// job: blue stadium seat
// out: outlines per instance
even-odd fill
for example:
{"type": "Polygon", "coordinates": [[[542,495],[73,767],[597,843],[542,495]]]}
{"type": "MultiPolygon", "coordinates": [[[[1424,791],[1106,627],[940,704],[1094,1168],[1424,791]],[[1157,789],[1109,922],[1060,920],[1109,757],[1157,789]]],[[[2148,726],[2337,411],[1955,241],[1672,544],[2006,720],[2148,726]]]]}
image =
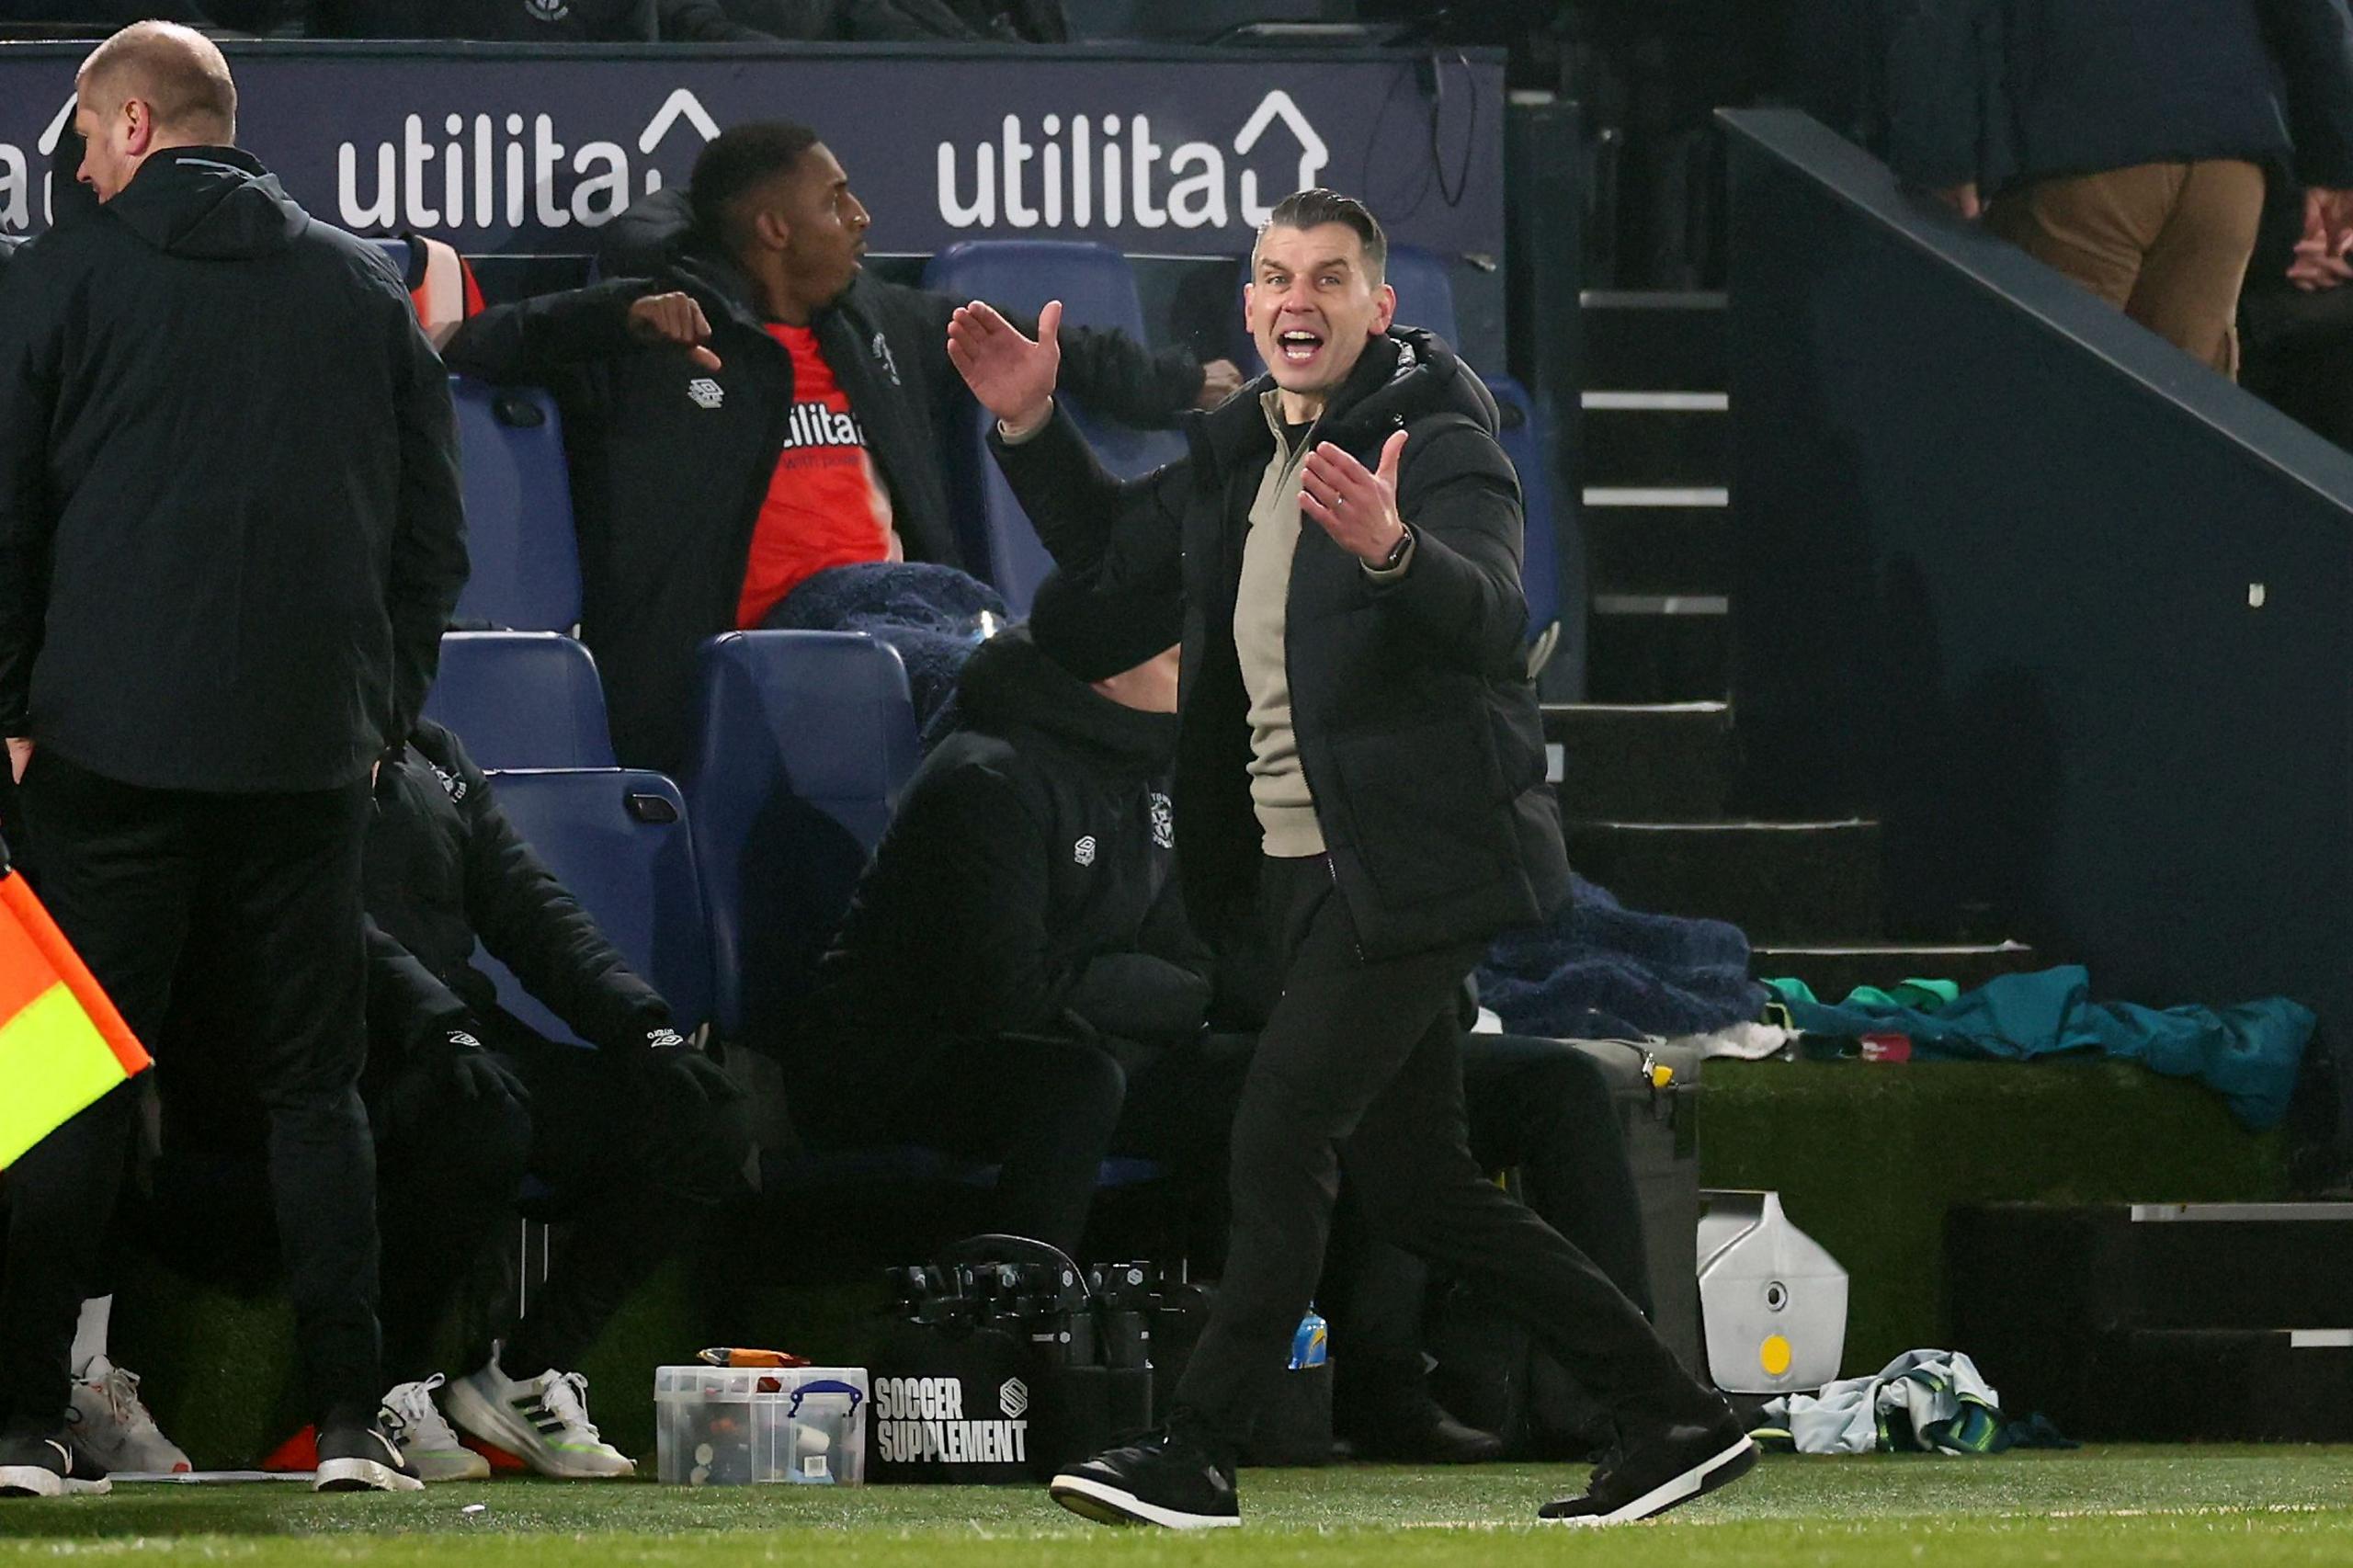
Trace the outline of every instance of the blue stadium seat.
{"type": "Polygon", "coordinates": [[[610,768],[618,766],[610,739],[603,691],[592,655],[583,643],[557,632],[450,632],[442,638],[438,674],[425,703],[425,715],[456,733],[483,768],[610,768]]]}
{"type": "MultiPolygon", "coordinates": [[[[1140,344],[1148,341],[1133,273],[1125,256],[1108,245],[1083,242],[990,240],[961,242],[936,255],[925,268],[923,286],[961,299],[982,299],[1006,310],[1033,313],[1051,299],[1063,301],[1065,325],[1122,331],[1140,344]]],[[[985,448],[989,415],[978,410],[966,437],[955,442],[949,460],[961,540],[972,568],[995,586],[1017,615],[1025,613],[1034,588],[1052,564],[985,448]]],[[[1090,415],[1074,397],[1066,403],[1108,471],[1127,478],[1144,473],[1185,456],[1184,437],[1171,430],[1140,430],[1090,415]]]]}
{"type": "Polygon", "coordinates": [[[540,388],[492,387],[461,377],[453,377],[472,573],[455,612],[459,624],[571,632],[580,619],[580,570],[560,416],[552,396],[540,388]]]}
{"type": "Polygon", "coordinates": [[[920,752],[904,666],[890,645],[858,632],[755,631],[725,634],[702,644],[695,733],[686,777],[711,937],[716,983],[716,1015],[724,1038],[761,1042],[778,1039],[790,1004],[802,994],[920,752]]]}
{"type": "Polygon", "coordinates": [[[1448,262],[1438,254],[1414,245],[1392,246],[1387,262],[1386,278],[1398,298],[1396,323],[1430,331],[1451,347],[1460,347],[1461,339],[1448,262]]]}
{"type": "Polygon", "coordinates": [[[1573,585],[1583,583],[1582,539],[1574,511],[1564,517],[1556,506],[1550,456],[1554,437],[1526,390],[1510,378],[1490,377],[1484,382],[1497,402],[1500,416],[1499,442],[1518,471],[1523,497],[1525,522],[1523,587],[1529,612],[1527,634],[1531,644],[1543,641],[1549,629],[1558,624],[1558,637],[1543,650],[1549,655],[1559,647],[1574,650],[1580,668],[1585,635],[1585,608],[1582,592],[1564,594],[1564,574],[1573,585]]]}
{"type": "Polygon", "coordinates": [[[403,278],[405,284],[413,290],[422,282],[422,276],[412,276],[412,266],[421,267],[420,259],[407,239],[399,237],[384,238],[380,237],[368,240],[391,264],[395,274],[403,278]]]}
{"type": "MultiPolygon", "coordinates": [[[[598,923],[637,971],[669,1001],[677,1028],[689,1032],[712,1017],[713,971],[695,848],[684,799],[676,786],[662,775],[635,769],[503,770],[491,778],[495,797],[518,832],[598,923]]],[[[477,960],[497,984],[502,1005],[528,1024],[561,1040],[572,1038],[556,1019],[528,994],[504,966],[478,952],[477,960]]]]}

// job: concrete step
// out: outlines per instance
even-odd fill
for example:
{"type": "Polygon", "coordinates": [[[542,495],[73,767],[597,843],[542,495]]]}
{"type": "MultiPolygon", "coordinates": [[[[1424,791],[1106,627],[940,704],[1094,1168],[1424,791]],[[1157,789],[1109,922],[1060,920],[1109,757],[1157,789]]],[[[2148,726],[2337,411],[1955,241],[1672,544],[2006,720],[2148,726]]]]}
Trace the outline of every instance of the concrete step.
{"type": "Polygon", "coordinates": [[[1802,981],[1824,1002],[1840,1001],[1862,985],[1887,988],[1910,978],[1951,980],[1967,992],[2000,975],[2047,967],[2034,949],[2016,942],[2000,943],[1912,946],[1892,943],[1863,943],[1759,947],[1755,950],[1752,972],[1760,978],[1795,978],[1802,981]]]}
{"type": "Polygon", "coordinates": [[[1639,292],[1587,290],[1581,297],[1585,387],[1597,390],[1719,391],[1725,387],[1726,296],[1711,292],[1639,292]]]}
{"type": "Polygon", "coordinates": [[[1729,474],[1729,415],[1703,393],[1586,392],[1582,412],[1581,473],[1584,483],[1594,486],[1654,485],[1674,486],[1722,485],[1729,474]]]}
{"type": "Polygon", "coordinates": [[[1655,704],[1723,700],[1729,690],[1730,602],[1722,595],[1672,595],[1596,592],[1588,622],[1588,699],[1600,704],[1655,704]]]}
{"type": "Polygon", "coordinates": [[[1630,595],[1725,596],[1732,583],[1732,517],[1728,509],[1721,506],[1587,506],[1583,513],[1590,583],[1595,593],[1630,595]]]}
{"type": "Polygon", "coordinates": [[[1566,824],[1571,862],[1588,879],[1608,888],[1630,908],[1730,921],[1759,946],[1824,946],[1878,938],[1884,908],[1880,824],[1855,819],[1836,822],[1648,821],[1578,820],[1566,824]]]}
{"type": "Polygon", "coordinates": [[[1648,706],[1548,705],[1542,713],[1552,777],[1564,818],[1705,819],[1722,815],[1733,768],[1733,735],[1728,705],[1717,702],[1648,706]]]}

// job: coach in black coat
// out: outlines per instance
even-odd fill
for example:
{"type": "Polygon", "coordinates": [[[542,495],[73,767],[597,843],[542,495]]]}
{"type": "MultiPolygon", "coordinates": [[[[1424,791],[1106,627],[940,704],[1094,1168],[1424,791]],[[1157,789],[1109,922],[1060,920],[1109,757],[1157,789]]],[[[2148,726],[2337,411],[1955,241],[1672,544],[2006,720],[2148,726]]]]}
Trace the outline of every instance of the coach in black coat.
{"type": "Polygon", "coordinates": [[[1176,811],[1187,903],[1216,936],[1239,928],[1251,903],[1284,974],[1232,1124],[1232,1244],[1211,1318],[1177,1388],[1167,1429],[1056,1474],[1052,1494],[1087,1517],[1188,1527],[1234,1523],[1233,1464],[1314,1290],[1342,1170],[1380,1234],[1487,1282],[1619,1420],[1624,1456],[1548,1515],[1637,1518],[1733,1478],[1754,1462],[1754,1449],[1722,1401],[1693,1382],[1635,1308],[1583,1254],[1483,1176],[1466,1144],[1459,988],[1493,933],[1538,917],[1568,893],[1568,869],[1524,660],[1520,494],[1477,380],[1429,334],[1397,330],[1381,226],[1358,201],[1313,189],[1277,204],[1255,250],[1245,309],[1268,376],[1193,426],[1189,459],[1131,483],[1108,477],[1052,398],[1054,306],[1033,343],[982,304],[958,312],[950,352],[978,397],[998,415],[999,462],[1060,565],[1101,590],[1154,593],[1185,605],[1176,811]]]}

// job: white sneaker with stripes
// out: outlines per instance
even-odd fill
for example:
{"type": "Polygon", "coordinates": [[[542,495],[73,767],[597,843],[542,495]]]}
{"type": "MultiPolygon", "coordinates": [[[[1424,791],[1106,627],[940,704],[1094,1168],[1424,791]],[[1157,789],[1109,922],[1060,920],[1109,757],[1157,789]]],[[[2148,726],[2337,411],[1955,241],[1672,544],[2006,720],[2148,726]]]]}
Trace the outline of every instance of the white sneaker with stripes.
{"type": "Polygon", "coordinates": [[[634,1474],[633,1461],[601,1438],[586,1410],[586,1381],[581,1373],[548,1369],[524,1381],[507,1377],[500,1364],[501,1346],[495,1345],[486,1366],[446,1387],[441,1405],[453,1424],[473,1437],[513,1453],[535,1471],[555,1477],[583,1479],[623,1477],[634,1474]]]}
{"type": "Polygon", "coordinates": [[[386,1416],[392,1425],[404,1457],[426,1483],[489,1479],[490,1465],[483,1456],[463,1446],[434,1402],[434,1391],[444,1386],[445,1378],[438,1372],[427,1380],[399,1384],[386,1394],[382,1403],[386,1416]]]}

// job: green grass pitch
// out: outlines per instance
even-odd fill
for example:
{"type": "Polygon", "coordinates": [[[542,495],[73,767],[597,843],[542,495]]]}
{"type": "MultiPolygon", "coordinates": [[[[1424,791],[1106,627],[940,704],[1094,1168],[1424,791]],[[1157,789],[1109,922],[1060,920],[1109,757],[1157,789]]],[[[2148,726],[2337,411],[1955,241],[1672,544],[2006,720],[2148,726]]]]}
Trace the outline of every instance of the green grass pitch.
{"type": "Polygon", "coordinates": [[[824,1563],[835,1568],[1106,1564],[1176,1568],[1227,1563],[1445,1568],[1525,1563],[1608,1563],[1614,1568],[1821,1568],[1910,1563],[2336,1565],[2353,1561],[2353,1448],[2112,1448],[1993,1458],[1769,1459],[1744,1483],[1651,1524],[1593,1532],[1532,1526],[1533,1507],[1577,1479],[1557,1467],[1492,1467],[1469,1471],[1360,1468],[1245,1474],[1245,1528],[1203,1536],[1104,1529],[1061,1514],[1038,1489],[702,1489],[513,1482],[432,1488],[421,1494],[317,1496],[291,1485],[210,1488],[123,1486],[112,1497],[0,1504],[0,1563],[483,1564],[497,1568],[824,1563]]]}

